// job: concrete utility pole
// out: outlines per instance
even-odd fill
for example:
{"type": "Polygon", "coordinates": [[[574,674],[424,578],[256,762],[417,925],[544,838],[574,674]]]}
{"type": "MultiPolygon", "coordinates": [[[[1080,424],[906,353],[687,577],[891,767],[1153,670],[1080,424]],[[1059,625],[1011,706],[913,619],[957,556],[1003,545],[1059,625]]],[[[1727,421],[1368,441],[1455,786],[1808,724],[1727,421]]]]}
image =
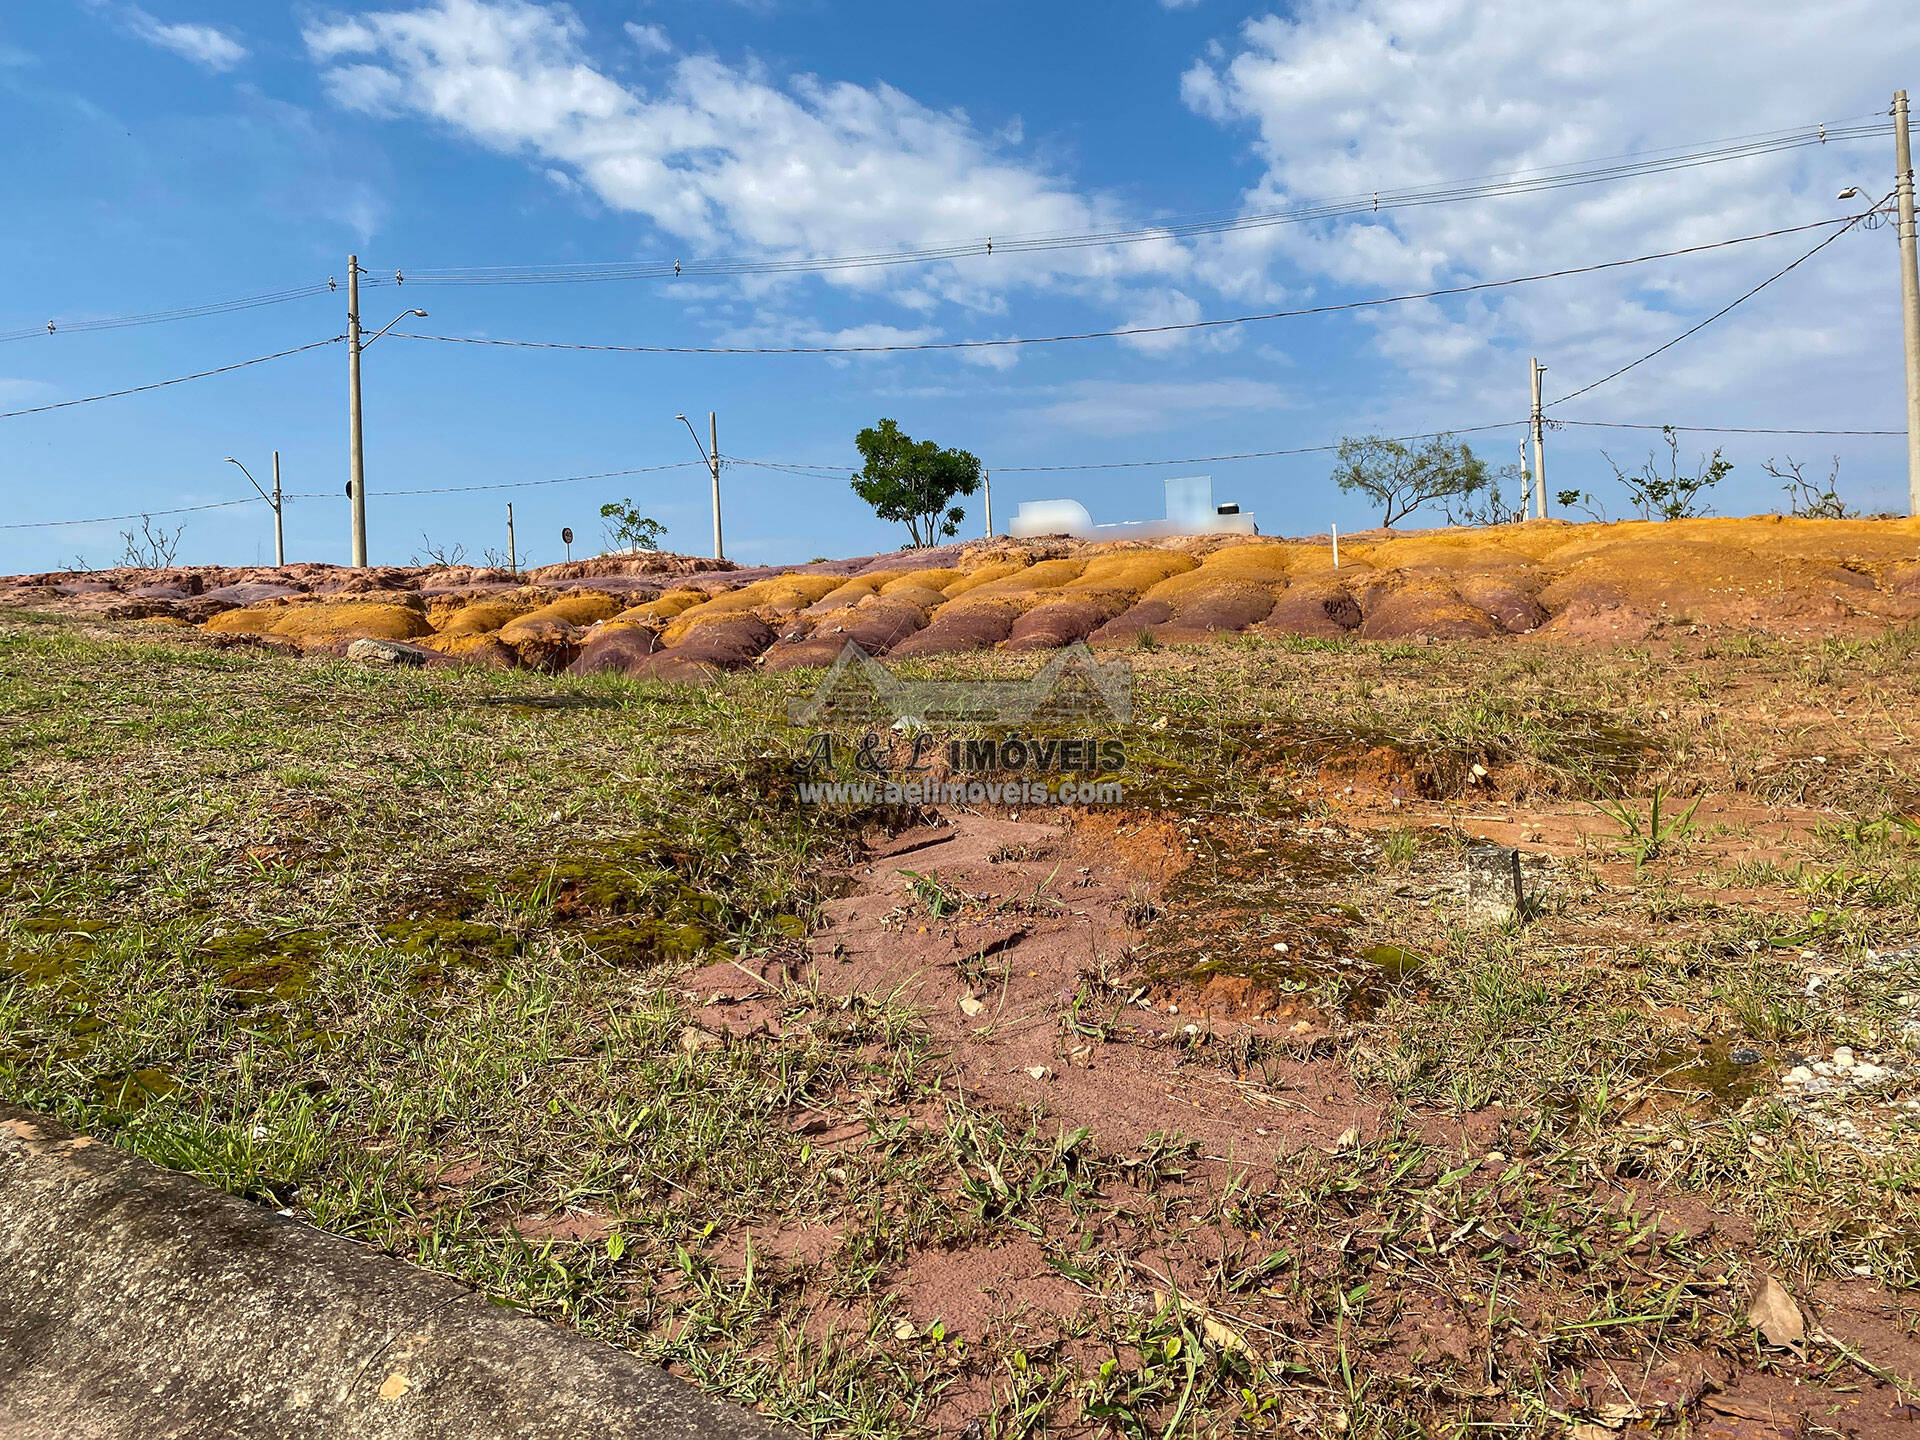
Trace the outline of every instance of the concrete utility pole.
{"type": "Polygon", "coordinates": [[[989,539],[994,535],[991,494],[990,469],[983,469],[984,498],[985,502],[985,534],[989,539]]]}
{"type": "Polygon", "coordinates": [[[688,429],[710,470],[712,486],[713,554],[715,559],[724,559],[721,512],[720,485],[721,460],[717,440],[717,412],[710,412],[710,439],[708,445],[702,445],[690,419],[683,413],[675,415],[688,429]]]}
{"type": "Polygon", "coordinates": [[[1542,378],[1546,368],[1535,358],[1530,359],[1531,407],[1531,421],[1533,453],[1535,518],[1546,518],[1544,428],[1542,402],[1542,378]]]}
{"type": "Polygon", "coordinates": [[[710,412],[710,462],[712,481],[713,548],[715,559],[724,559],[721,510],[720,485],[721,464],[717,441],[717,412],[710,412]]]}
{"type": "Polygon", "coordinates": [[[1895,125],[1897,215],[1903,308],[1910,514],[1920,515],[1920,260],[1917,256],[1914,179],[1907,90],[1896,91],[1892,107],[1895,125]]]}
{"type": "Polygon", "coordinates": [[[348,266],[348,363],[349,432],[350,564],[356,568],[366,568],[368,561],[364,472],[361,365],[362,333],[360,316],[357,255],[350,255],[348,266]]]}
{"type": "Polygon", "coordinates": [[[511,572],[517,575],[517,555],[513,507],[512,502],[508,502],[506,507],[507,515],[507,531],[509,543],[509,568],[511,572]]]}

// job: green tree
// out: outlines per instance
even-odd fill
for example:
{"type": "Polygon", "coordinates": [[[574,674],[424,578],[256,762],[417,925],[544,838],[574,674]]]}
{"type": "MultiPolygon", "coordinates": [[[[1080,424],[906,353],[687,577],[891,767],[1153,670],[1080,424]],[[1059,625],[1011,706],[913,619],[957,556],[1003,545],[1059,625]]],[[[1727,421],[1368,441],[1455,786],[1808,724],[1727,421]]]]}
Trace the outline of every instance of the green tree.
{"type": "Polygon", "coordinates": [[[917,442],[900,430],[895,420],[882,418],[877,426],[861,430],[855,440],[865,462],[863,471],[851,479],[852,488],[882,519],[906,524],[909,530],[911,548],[922,548],[954,535],[966,512],[950,503],[957,497],[972,495],[980,486],[981,464],[977,457],[963,450],[942,448],[930,441],[917,442]]]}
{"type": "Polygon", "coordinates": [[[1342,439],[1332,477],[1344,492],[1359,491],[1383,507],[1383,524],[1388,527],[1429,503],[1466,499],[1489,485],[1489,467],[1465,444],[1443,434],[1434,437],[1415,450],[1398,441],[1375,436],[1342,439]]]}
{"type": "Polygon", "coordinates": [[[604,504],[599,511],[604,523],[604,532],[610,544],[616,547],[624,546],[631,552],[658,550],[659,537],[665,533],[665,527],[657,521],[641,515],[629,497],[621,501],[604,504]]]}
{"type": "Polygon", "coordinates": [[[1711,457],[1702,456],[1692,475],[1683,474],[1678,465],[1678,435],[1671,426],[1663,426],[1663,439],[1670,453],[1665,475],[1656,466],[1657,453],[1653,451],[1637,473],[1626,471],[1605,452],[1601,452],[1643,518],[1668,520],[1690,518],[1712,513],[1704,496],[1735,467],[1716,448],[1711,457]]]}

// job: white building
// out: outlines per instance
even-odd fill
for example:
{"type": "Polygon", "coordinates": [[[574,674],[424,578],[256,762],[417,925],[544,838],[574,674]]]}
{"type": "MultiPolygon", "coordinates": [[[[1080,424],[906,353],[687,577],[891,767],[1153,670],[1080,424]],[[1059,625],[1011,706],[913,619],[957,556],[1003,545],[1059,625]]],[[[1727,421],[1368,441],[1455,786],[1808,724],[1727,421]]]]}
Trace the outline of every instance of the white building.
{"type": "Polygon", "coordinates": [[[1096,525],[1085,507],[1078,501],[1067,499],[1021,502],[1007,532],[1016,539],[1060,535],[1087,540],[1147,539],[1173,535],[1258,534],[1252,515],[1241,514],[1237,503],[1214,504],[1211,476],[1189,476],[1166,479],[1165,519],[1096,525]]]}

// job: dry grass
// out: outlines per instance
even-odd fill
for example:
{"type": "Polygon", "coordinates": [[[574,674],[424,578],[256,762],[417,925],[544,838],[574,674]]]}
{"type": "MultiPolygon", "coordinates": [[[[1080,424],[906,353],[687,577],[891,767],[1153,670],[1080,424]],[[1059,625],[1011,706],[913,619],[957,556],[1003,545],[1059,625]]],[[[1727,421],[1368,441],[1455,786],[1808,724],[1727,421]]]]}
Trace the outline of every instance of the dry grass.
{"type": "MultiPolygon", "coordinates": [[[[692,1011],[678,980],[695,961],[788,955],[856,839],[856,823],[795,805],[786,766],[806,740],[778,718],[811,677],[746,677],[704,690],[512,673],[396,672],[151,641],[13,614],[0,619],[0,1095],[603,1336],[821,1434],[1240,1433],[1413,1435],[1483,1423],[1553,1432],[1590,1413],[1592,1376],[1707,1355],[1836,1395],[1871,1378],[1830,1350],[1808,1365],[1756,1351],[1740,1303],[1758,1265],[1804,1296],[1843,1280],[1889,1301],[1920,1280],[1920,1154],[1909,1119],[1856,1145],[1830,1127],[1872,1106],[1843,1100],[1819,1123],[1746,1078],[1842,1043],[1911,1058],[1920,958],[1883,958],[1920,934],[1920,847],[1898,821],[1917,799],[1915,635],[1858,643],[1702,642],[1686,653],[1258,642],[1137,652],[1134,800],[1183,823],[1196,857],[1142,956],[1206,913],[1251,964],[1295,893],[1235,857],[1310,833],[1344,865],[1328,882],[1355,911],[1351,944],[1400,946],[1424,960],[1353,1005],[1334,968],[1296,981],[1335,1018],[1304,1058],[1358,1084],[1379,1118],[1352,1141],[1257,1167],[1209,1160],[1176,1133],[1119,1154],[1063,1117],[997,1111],[968,1099],[918,1017],[887,993],[833,997],[798,980],[780,996],[772,1032],[711,1048],[682,1042],[692,1011]],[[912,1322],[913,1276],[932,1258],[1029,1244],[1082,1299],[1068,1314],[966,1328],[912,1322]],[[1444,896],[1480,815],[1548,835],[1552,904],[1527,927],[1466,929],[1444,896]],[[1416,759],[1442,793],[1401,803],[1345,791],[1340,757],[1385,743],[1416,759]],[[1595,801],[1643,818],[1654,791],[1715,800],[1649,855],[1595,801]],[[1696,1058],[1752,1048],[1759,1065],[1692,1080],[1696,1058]],[[830,1237],[820,1250],[781,1249],[796,1232],[830,1237]]],[[[1229,1067],[1277,1118],[1313,1097],[1267,1087],[1261,1045],[1197,1039],[1191,1064],[1229,1067]]],[[[941,673],[1025,673],[1034,660],[988,653],[941,673]]],[[[1111,1027],[1091,1003],[1062,1023],[1111,1027]]]]}

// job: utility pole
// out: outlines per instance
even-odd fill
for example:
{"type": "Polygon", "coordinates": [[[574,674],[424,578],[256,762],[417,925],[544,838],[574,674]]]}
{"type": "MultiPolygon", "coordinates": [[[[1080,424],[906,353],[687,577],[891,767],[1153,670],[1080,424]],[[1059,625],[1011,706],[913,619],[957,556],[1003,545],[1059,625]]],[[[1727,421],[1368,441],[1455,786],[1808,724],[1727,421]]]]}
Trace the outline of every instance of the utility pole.
{"type": "Polygon", "coordinates": [[[1920,260],[1916,254],[1916,232],[1914,178],[1907,91],[1896,91],[1892,107],[1895,125],[1897,213],[1903,308],[1910,514],[1920,515],[1920,260]]]}
{"type": "Polygon", "coordinates": [[[507,531],[509,543],[509,568],[511,573],[517,575],[517,555],[513,508],[512,502],[508,502],[506,507],[507,515],[507,531]]]}
{"type": "Polygon", "coordinates": [[[363,442],[361,368],[362,332],[360,316],[357,255],[350,255],[348,267],[348,330],[349,464],[350,468],[349,487],[351,523],[350,565],[364,569],[368,563],[363,442]]]}
{"type": "Polygon", "coordinates": [[[715,559],[724,559],[721,510],[720,483],[721,460],[717,440],[717,412],[710,412],[710,462],[712,481],[713,550],[715,559]]]}
{"type": "Polygon", "coordinates": [[[991,538],[994,533],[991,494],[990,469],[983,469],[983,480],[984,486],[986,537],[991,538]]]}
{"type": "Polygon", "coordinates": [[[280,453],[276,449],[273,453],[273,499],[272,506],[274,515],[276,566],[281,568],[286,565],[284,542],[282,485],[281,479],[280,453]]]}
{"type": "Polygon", "coordinates": [[[263,500],[268,503],[274,514],[276,553],[276,565],[285,566],[282,514],[282,497],[280,479],[279,454],[276,450],[273,455],[274,465],[274,488],[271,496],[253,477],[244,464],[234,457],[226,457],[226,462],[236,465],[263,500]]]}
{"type": "Polygon", "coordinates": [[[1544,428],[1542,402],[1542,378],[1545,370],[1536,357],[1530,360],[1531,403],[1531,420],[1533,453],[1535,518],[1546,519],[1544,428]]]}

